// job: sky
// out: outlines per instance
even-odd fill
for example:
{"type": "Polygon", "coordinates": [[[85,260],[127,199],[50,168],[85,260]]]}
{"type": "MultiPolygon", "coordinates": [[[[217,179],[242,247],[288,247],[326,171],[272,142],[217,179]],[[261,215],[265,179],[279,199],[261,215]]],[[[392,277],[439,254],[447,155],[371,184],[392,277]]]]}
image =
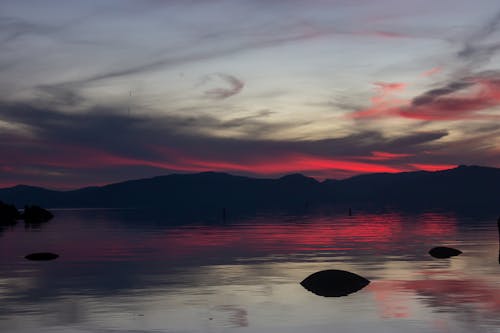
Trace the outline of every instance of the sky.
{"type": "Polygon", "coordinates": [[[500,5],[497,0],[390,1],[386,0],[87,0],[0,0],[0,187],[22,184],[68,189],[173,173],[216,171],[260,177],[274,177],[297,172],[319,179],[344,178],[363,173],[448,169],[462,164],[500,167],[500,5]]]}

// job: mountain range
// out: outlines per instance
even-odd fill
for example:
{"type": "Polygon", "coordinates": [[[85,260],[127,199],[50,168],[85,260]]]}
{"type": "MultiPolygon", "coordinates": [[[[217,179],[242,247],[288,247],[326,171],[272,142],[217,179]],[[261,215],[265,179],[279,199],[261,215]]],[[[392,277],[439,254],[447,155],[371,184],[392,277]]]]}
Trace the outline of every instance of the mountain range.
{"type": "Polygon", "coordinates": [[[208,209],[253,210],[264,208],[294,207],[302,209],[307,207],[336,205],[350,207],[388,207],[425,208],[500,209],[500,168],[473,166],[460,166],[453,169],[433,172],[421,171],[397,173],[378,173],[361,175],[341,180],[328,179],[321,182],[300,174],[292,174],[276,179],[254,178],[215,172],[207,172],[192,174],[174,174],[145,179],[132,180],[98,187],[89,187],[68,191],[59,191],[23,185],[0,189],[0,200],[21,207],[27,204],[35,204],[50,208],[158,208],[168,211],[200,211],[208,209]]]}

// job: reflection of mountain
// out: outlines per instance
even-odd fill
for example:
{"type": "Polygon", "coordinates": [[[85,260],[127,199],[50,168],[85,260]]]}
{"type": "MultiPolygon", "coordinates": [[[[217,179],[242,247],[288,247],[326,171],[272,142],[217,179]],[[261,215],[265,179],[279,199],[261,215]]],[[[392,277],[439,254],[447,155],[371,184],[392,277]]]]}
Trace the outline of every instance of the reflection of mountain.
{"type": "Polygon", "coordinates": [[[477,209],[478,208],[498,208],[500,197],[500,169],[474,166],[462,166],[454,169],[435,172],[422,171],[393,174],[372,174],[358,176],[343,180],[328,180],[320,182],[299,174],[291,175],[276,179],[259,179],[212,172],[181,175],[177,174],[146,179],[128,181],[100,187],[92,187],[69,191],[55,191],[21,185],[0,190],[0,199],[21,206],[27,203],[35,203],[49,207],[163,207],[168,210],[223,209],[251,209],[277,207],[293,207],[304,209],[310,205],[325,204],[353,205],[357,207],[367,205],[378,207],[385,205],[411,208],[454,207],[477,209]]]}

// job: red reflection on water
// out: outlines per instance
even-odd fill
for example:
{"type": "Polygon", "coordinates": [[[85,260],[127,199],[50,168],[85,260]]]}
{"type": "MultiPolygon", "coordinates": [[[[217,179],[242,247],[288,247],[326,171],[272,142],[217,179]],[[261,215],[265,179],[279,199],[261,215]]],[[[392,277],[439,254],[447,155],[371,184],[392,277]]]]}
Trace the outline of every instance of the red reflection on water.
{"type": "Polygon", "coordinates": [[[451,216],[446,216],[442,214],[436,213],[426,213],[419,216],[418,223],[418,228],[416,228],[415,233],[419,235],[426,236],[437,236],[450,234],[454,234],[456,231],[456,226],[457,222],[455,217],[451,216]]]}
{"type": "Polygon", "coordinates": [[[408,301],[406,298],[402,298],[398,290],[402,287],[396,282],[390,280],[388,284],[386,281],[376,281],[367,286],[367,290],[373,293],[375,301],[377,305],[377,311],[380,317],[387,318],[407,318],[411,316],[410,306],[408,301]]]}
{"type": "Polygon", "coordinates": [[[474,278],[466,277],[459,273],[455,272],[456,277],[450,278],[453,272],[446,270],[439,271],[428,271],[424,272],[426,278],[414,280],[394,280],[376,281],[368,286],[367,290],[373,293],[379,310],[379,314],[383,317],[393,317],[410,316],[409,308],[412,297],[407,296],[401,291],[407,291],[414,295],[418,295],[418,300],[423,300],[426,305],[435,308],[448,308],[459,309],[466,306],[469,310],[483,311],[489,314],[497,314],[500,310],[500,290],[497,285],[485,280],[480,277],[474,278]],[[446,278],[439,279],[440,276],[446,278]]]}
{"type": "MultiPolygon", "coordinates": [[[[431,236],[443,239],[451,239],[456,230],[454,217],[438,214],[425,214],[412,221],[402,214],[359,214],[353,216],[311,217],[298,221],[288,221],[278,218],[259,218],[248,220],[243,224],[192,226],[154,229],[154,232],[134,232],[114,226],[108,226],[101,230],[89,229],[78,230],[76,238],[74,229],[68,226],[68,237],[64,236],[52,242],[47,250],[58,252],[62,249],[61,260],[81,261],[88,260],[98,261],[159,259],[178,260],[208,256],[215,258],[227,258],[250,257],[309,252],[336,251],[362,251],[375,255],[381,253],[389,254],[395,252],[399,254],[397,248],[404,248],[408,244],[426,240],[431,236]],[[92,245],[88,244],[88,239],[92,239],[92,245]]],[[[5,237],[1,240],[5,246],[16,247],[17,237],[5,237]]],[[[38,246],[33,243],[33,251],[38,246]]]]}
{"type": "Polygon", "coordinates": [[[500,309],[500,291],[497,286],[480,279],[469,279],[442,279],[406,281],[403,284],[404,287],[428,298],[429,303],[434,306],[445,307],[454,307],[466,304],[468,306],[474,306],[479,310],[484,310],[497,313],[500,309]]]}
{"type": "Polygon", "coordinates": [[[417,221],[414,225],[404,222],[404,216],[397,214],[360,214],[354,217],[312,218],[305,223],[281,223],[258,221],[252,225],[250,220],[245,225],[227,226],[212,226],[170,229],[166,233],[151,240],[149,245],[177,255],[185,255],[210,251],[225,251],[229,249],[234,252],[249,253],[291,253],[315,251],[343,251],[357,249],[376,251],[389,251],[395,243],[404,244],[408,241],[415,241],[413,237],[424,237],[428,235],[422,233],[428,231],[432,236],[440,235],[444,238],[455,233],[455,227],[451,227],[456,221],[447,221],[444,228],[443,220],[450,217],[436,214],[429,219],[429,215],[422,215],[422,221],[417,221]]]}
{"type": "Polygon", "coordinates": [[[233,227],[217,226],[198,228],[182,228],[174,231],[170,231],[157,241],[157,246],[175,250],[177,253],[182,252],[186,253],[205,249],[218,248],[227,248],[262,251],[296,252],[316,250],[329,250],[350,249],[361,243],[380,244],[386,244],[399,232],[401,219],[393,217],[387,221],[376,215],[367,215],[363,218],[359,217],[351,224],[347,224],[347,219],[330,219],[320,218],[307,223],[295,224],[274,224],[276,223],[237,226],[235,231],[233,227]]]}

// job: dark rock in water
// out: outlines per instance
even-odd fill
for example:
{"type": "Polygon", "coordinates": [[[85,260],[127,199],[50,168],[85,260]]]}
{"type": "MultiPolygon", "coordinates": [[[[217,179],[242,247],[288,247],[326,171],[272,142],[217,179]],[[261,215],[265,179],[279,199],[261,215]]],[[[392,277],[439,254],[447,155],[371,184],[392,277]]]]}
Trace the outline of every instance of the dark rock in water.
{"type": "Polygon", "coordinates": [[[57,254],[46,252],[42,252],[38,253],[33,253],[26,256],[25,255],[25,259],[35,261],[46,261],[53,260],[59,257],[59,255],[57,254]]]}
{"type": "Polygon", "coordinates": [[[26,223],[39,223],[48,221],[53,218],[53,214],[50,212],[38,206],[34,205],[30,206],[25,206],[24,211],[21,215],[21,218],[24,219],[26,223]]]}
{"type": "Polygon", "coordinates": [[[317,295],[327,297],[338,297],[345,296],[358,291],[368,285],[370,281],[356,274],[347,271],[339,270],[325,270],[314,273],[303,280],[300,284],[309,291],[317,295]]]}
{"type": "Polygon", "coordinates": [[[429,252],[430,255],[436,258],[442,259],[444,258],[448,258],[462,254],[463,253],[459,250],[453,248],[445,247],[433,247],[429,252]]]}
{"type": "Polygon", "coordinates": [[[13,205],[6,204],[0,201],[0,225],[11,225],[16,223],[16,222],[20,217],[19,210],[18,212],[17,208],[13,205]]]}

